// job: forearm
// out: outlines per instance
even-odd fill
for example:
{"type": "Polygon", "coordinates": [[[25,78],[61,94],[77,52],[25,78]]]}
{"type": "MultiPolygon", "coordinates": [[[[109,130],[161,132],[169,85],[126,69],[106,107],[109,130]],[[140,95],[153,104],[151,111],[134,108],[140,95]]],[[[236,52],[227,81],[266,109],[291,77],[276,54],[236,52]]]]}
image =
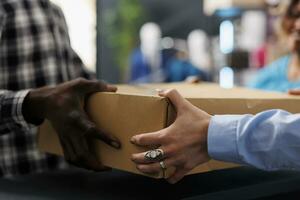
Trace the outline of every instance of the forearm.
{"type": "Polygon", "coordinates": [[[208,152],[213,159],[250,165],[265,170],[292,169],[300,169],[300,159],[299,155],[300,149],[300,115],[293,115],[287,112],[279,110],[271,110],[254,115],[236,115],[214,116],[211,121],[208,133],[208,152]]]}

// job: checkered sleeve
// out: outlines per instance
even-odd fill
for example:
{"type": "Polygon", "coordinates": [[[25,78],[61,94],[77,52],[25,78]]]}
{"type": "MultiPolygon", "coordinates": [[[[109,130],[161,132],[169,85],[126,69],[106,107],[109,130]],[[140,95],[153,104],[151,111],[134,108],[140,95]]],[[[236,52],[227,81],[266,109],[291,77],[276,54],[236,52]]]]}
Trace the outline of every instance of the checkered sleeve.
{"type": "Polygon", "coordinates": [[[30,126],[25,120],[22,113],[22,108],[23,102],[25,98],[29,91],[30,90],[23,90],[15,92],[6,90],[0,90],[0,127],[7,127],[16,125],[20,125],[24,127],[28,127],[29,128],[30,126]]]}

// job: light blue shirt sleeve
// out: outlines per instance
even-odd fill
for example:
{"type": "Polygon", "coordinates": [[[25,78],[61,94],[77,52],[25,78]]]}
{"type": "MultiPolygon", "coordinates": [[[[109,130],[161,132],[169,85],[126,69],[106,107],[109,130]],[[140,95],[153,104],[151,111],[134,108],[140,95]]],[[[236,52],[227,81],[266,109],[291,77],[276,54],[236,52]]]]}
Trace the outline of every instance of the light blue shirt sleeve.
{"type": "Polygon", "coordinates": [[[218,160],[254,166],[254,167],[265,170],[300,170],[300,114],[292,114],[282,110],[270,110],[254,115],[219,115],[213,116],[209,126],[208,135],[208,153],[213,159],[218,160]]]}

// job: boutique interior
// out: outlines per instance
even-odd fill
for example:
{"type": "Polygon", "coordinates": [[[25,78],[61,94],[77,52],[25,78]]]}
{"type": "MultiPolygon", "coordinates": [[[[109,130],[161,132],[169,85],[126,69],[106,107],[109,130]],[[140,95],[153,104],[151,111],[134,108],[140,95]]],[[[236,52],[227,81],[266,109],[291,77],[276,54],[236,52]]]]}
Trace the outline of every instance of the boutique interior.
{"type": "Polygon", "coordinates": [[[297,86],[295,78],[292,85],[288,82],[286,86],[276,87],[278,83],[264,82],[272,72],[260,72],[267,66],[274,64],[292,52],[286,43],[286,34],[282,26],[282,21],[289,2],[272,0],[260,1],[205,1],[191,0],[187,3],[179,0],[175,1],[149,1],[145,0],[139,1],[107,1],[103,0],[100,4],[100,12],[98,34],[97,68],[99,77],[106,79],[110,82],[135,84],[144,83],[157,83],[195,81],[207,81],[216,83],[225,88],[236,86],[240,86],[272,91],[286,92],[287,90],[297,86]],[[127,11],[133,14],[126,15],[127,11]]]}
{"type": "Polygon", "coordinates": [[[299,133],[300,91],[300,1],[294,0],[1,0],[0,7],[0,114],[0,199],[32,200],[75,199],[185,199],[299,199],[300,191],[299,133]],[[172,158],[179,155],[193,161],[171,165],[172,158]],[[138,134],[147,137],[149,132],[150,140],[135,139],[138,134]],[[211,127],[224,124],[217,132],[211,127]],[[200,133],[191,129],[205,126],[200,133]],[[169,155],[166,147],[178,152],[169,155]],[[157,168],[159,173],[142,171],[157,168]],[[181,172],[187,169],[180,178],[172,179],[181,172]],[[13,9],[31,10],[11,13],[13,9]],[[180,117],[187,114],[196,110],[197,114],[180,117]],[[9,17],[2,15],[3,11],[10,13],[9,17]],[[46,25],[41,22],[52,17],[46,25]],[[161,139],[175,131],[168,139],[161,139]],[[189,123],[180,123],[184,117],[189,123]],[[219,119],[218,123],[212,123],[212,119],[219,119]],[[203,141],[200,145],[194,141],[203,141]],[[155,143],[159,139],[164,142],[155,143]]]}

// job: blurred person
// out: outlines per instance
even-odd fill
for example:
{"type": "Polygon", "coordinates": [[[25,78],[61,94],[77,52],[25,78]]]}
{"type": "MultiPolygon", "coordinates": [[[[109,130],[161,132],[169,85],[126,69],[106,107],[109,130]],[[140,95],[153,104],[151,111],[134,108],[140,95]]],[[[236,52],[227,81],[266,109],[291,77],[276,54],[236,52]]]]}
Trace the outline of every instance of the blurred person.
{"type": "Polygon", "coordinates": [[[266,13],[263,11],[247,11],[243,13],[241,20],[241,27],[240,46],[241,48],[250,52],[250,59],[251,67],[258,68],[263,68],[266,64],[267,48],[266,41],[268,40],[266,37],[268,28],[267,19],[266,13]],[[253,28],[252,24],[255,24],[255,29],[253,28]]]}
{"type": "MultiPolygon", "coordinates": [[[[265,0],[266,4],[267,26],[266,50],[266,63],[268,63],[272,62],[285,55],[289,52],[288,48],[286,44],[285,37],[282,37],[283,32],[280,21],[281,22],[283,18],[282,16],[286,13],[286,12],[291,0],[265,0]]],[[[265,65],[261,66],[264,67],[265,65]]]]}
{"type": "Polygon", "coordinates": [[[180,82],[185,81],[190,82],[188,81],[192,80],[192,82],[206,81],[210,81],[211,79],[210,74],[205,71],[193,65],[190,61],[188,55],[188,53],[182,50],[177,50],[177,51],[174,57],[170,58],[166,65],[165,71],[166,81],[167,82],[180,82]]]}
{"type": "MultiPolygon", "coordinates": [[[[270,110],[259,113],[255,115],[218,115],[212,116],[193,105],[185,99],[175,90],[163,90],[158,93],[163,97],[167,97],[175,107],[177,114],[175,122],[168,127],[158,131],[136,135],[131,138],[131,142],[141,147],[156,147],[157,149],[131,155],[131,159],[137,165],[137,169],[146,174],[157,174],[171,167],[175,167],[175,171],[167,180],[171,183],[176,183],[195,167],[208,161],[211,159],[251,166],[264,170],[270,171],[279,170],[300,170],[300,158],[299,154],[300,148],[300,114],[292,114],[282,110],[270,110]],[[150,159],[148,155],[152,155],[150,159]]],[[[300,95],[300,90],[292,90],[290,94],[300,95]]]]}
{"type": "Polygon", "coordinates": [[[162,52],[161,43],[162,35],[160,27],[156,23],[148,22],[143,25],[140,30],[140,48],[135,49],[131,57],[130,76],[130,82],[137,83],[165,82],[164,66],[166,65],[166,59],[167,61],[166,55],[162,52]]]}
{"type": "Polygon", "coordinates": [[[199,30],[194,30],[188,35],[187,42],[187,48],[177,48],[177,51],[174,57],[170,58],[167,64],[165,72],[167,78],[166,79],[167,82],[179,82],[183,81],[192,82],[207,81],[211,81],[210,72],[211,72],[209,59],[208,43],[208,39],[206,35],[203,31],[199,30]]]}
{"type": "Polygon", "coordinates": [[[300,87],[300,0],[291,0],[283,17],[281,25],[282,29],[285,34],[286,39],[286,44],[290,50],[290,54],[282,57],[263,69],[259,71],[256,77],[249,83],[249,87],[266,90],[285,92],[291,89],[300,87]]]}
{"type": "Polygon", "coordinates": [[[91,93],[105,91],[115,92],[116,88],[99,81],[86,79],[93,79],[94,75],[86,71],[81,60],[73,50],[70,44],[67,26],[62,11],[48,0],[1,0],[0,5],[0,112],[0,177],[8,177],[31,173],[43,172],[48,170],[63,169],[69,168],[66,160],[78,166],[95,170],[101,170],[102,166],[96,160],[88,144],[90,138],[97,138],[116,148],[120,148],[120,143],[116,138],[101,131],[90,121],[81,104],[91,93]],[[66,159],[39,152],[37,148],[37,133],[38,127],[45,119],[49,120],[58,134],[66,159]]]}
{"type": "Polygon", "coordinates": [[[187,41],[189,57],[190,62],[196,67],[206,72],[207,73],[211,72],[211,59],[209,54],[210,52],[209,47],[209,43],[208,41],[209,39],[204,31],[198,29],[190,32],[188,36],[187,41]]]}

